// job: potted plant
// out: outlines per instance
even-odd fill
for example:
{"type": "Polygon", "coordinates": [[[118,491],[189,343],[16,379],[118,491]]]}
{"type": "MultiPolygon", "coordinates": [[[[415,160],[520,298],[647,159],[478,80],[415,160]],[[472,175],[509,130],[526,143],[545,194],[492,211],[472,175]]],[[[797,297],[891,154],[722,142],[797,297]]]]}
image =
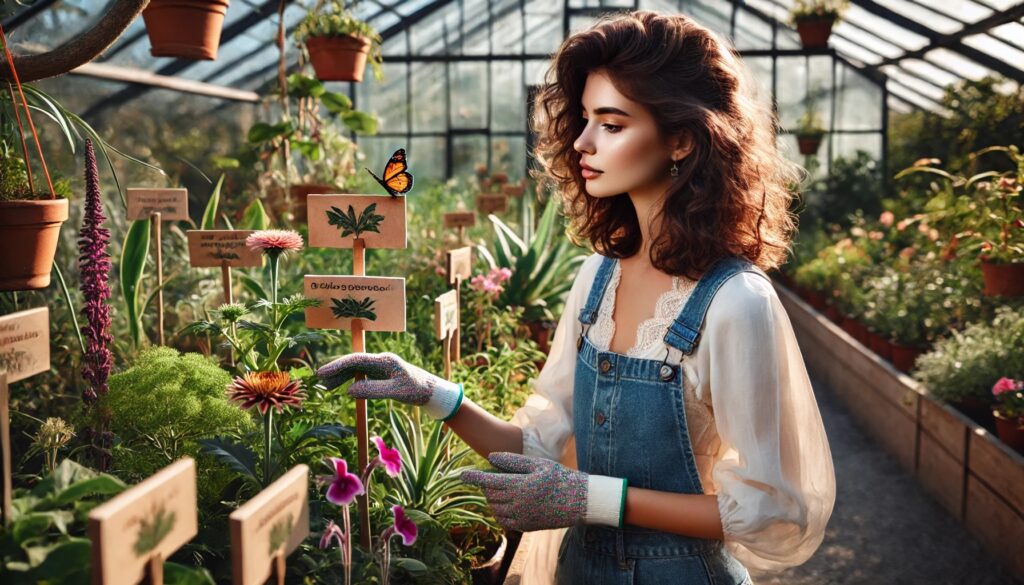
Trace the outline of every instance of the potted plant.
{"type": "Polygon", "coordinates": [[[381,37],[369,24],[355,17],[345,6],[344,2],[337,0],[319,0],[303,21],[299,24],[294,33],[296,41],[305,48],[318,78],[322,81],[348,81],[361,82],[368,59],[378,80],[382,80],[382,68],[381,37]]]}
{"type": "Polygon", "coordinates": [[[815,108],[812,101],[808,101],[807,107],[798,122],[796,133],[799,148],[799,152],[803,155],[813,155],[818,152],[823,137],[826,131],[822,123],[820,115],[815,108]]]}
{"type": "Polygon", "coordinates": [[[152,0],[143,12],[143,17],[151,44],[151,55],[156,56],[164,56],[198,60],[216,60],[225,15],[230,0],[152,0]]]}
{"type": "Polygon", "coordinates": [[[804,48],[809,49],[827,48],[832,27],[840,18],[848,3],[847,0],[796,0],[790,12],[791,20],[796,27],[804,48]]]}
{"type": "Polygon", "coordinates": [[[1003,376],[992,386],[992,392],[997,401],[993,414],[996,424],[997,434],[1002,441],[1012,448],[1020,452],[1024,452],[1024,380],[1017,380],[1003,376]]]}

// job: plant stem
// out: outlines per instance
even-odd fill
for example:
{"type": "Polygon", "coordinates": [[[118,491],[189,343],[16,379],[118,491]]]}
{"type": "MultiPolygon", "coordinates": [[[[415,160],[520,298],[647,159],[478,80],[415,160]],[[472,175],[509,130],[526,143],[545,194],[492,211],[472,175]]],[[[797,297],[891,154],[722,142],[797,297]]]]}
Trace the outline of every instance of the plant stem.
{"type": "Polygon", "coordinates": [[[270,252],[269,255],[271,259],[271,278],[272,298],[272,302],[276,305],[278,301],[278,276],[280,251],[270,252]]]}
{"type": "Polygon", "coordinates": [[[342,561],[345,578],[345,585],[351,585],[352,539],[351,522],[350,520],[349,505],[343,506],[343,520],[345,537],[342,548],[342,561]]]}
{"type": "Polygon", "coordinates": [[[272,444],[272,421],[273,407],[269,407],[264,417],[264,429],[265,449],[264,472],[264,487],[270,484],[271,468],[272,444]]]}

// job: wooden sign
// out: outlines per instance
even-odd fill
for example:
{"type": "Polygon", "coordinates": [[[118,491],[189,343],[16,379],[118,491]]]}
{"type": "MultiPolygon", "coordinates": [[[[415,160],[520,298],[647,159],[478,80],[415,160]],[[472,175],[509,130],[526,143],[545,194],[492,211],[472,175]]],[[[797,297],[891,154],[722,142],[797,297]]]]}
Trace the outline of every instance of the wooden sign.
{"type": "Polygon", "coordinates": [[[363,331],[405,331],[406,326],[405,307],[405,278],[385,277],[306,275],[304,279],[306,298],[322,300],[319,306],[305,309],[307,327],[351,330],[353,320],[359,320],[363,331]]]}
{"type": "Polygon", "coordinates": [[[188,220],[188,191],[184,188],[160,189],[128,188],[127,193],[127,220],[140,220],[149,219],[153,213],[160,213],[162,220],[188,220]]]}
{"type": "Polygon", "coordinates": [[[309,236],[309,246],[314,247],[341,248],[353,248],[355,237],[364,241],[366,248],[407,248],[406,225],[406,197],[343,194],[345,195],[310,195],[307,200],[309,236]]]}
{"type": "Polygon", "coordinates": [[[507,196],[518,198],[521,198],[525,192],[525,181],[521,181],[516,183],[510,183],[502,185],[502,193],[507,196]]]}
{"type": "Polygon", "coordinates": [[[476,200],[478,209],[481,214],[504,213],[507,209],[508,198],[503,194],[478,194],[476,200]]]}
{"type": "Polygon", "coordinates": [[[7,383],[12,383],[49,370],[50,366],[49,321],[49,312],[47,306],[23,311],[0,317],[0,369],[7,369],[7,383]]]}
{"type": "Polygon", "coordinates": [[[453,289],[437,297],[434,304],[435,332],[437,339],[444,340],[454,333],[459,328],[459,317],[457,291],[453,289]]]}
{"type": "Polygon", "coordinates": [[[462,228],[475,226],[476,222],[476,214],[469,211],[461,211],[457,212],[444,213],[444,224],[445,228],[462,228]]]}
{"type": "Polygon", "coordinates": [[[447,251],[447,263],[448,285],[454,285],[470,278],[472,271],[472,248],[467,246],[447,251]]]}
{"type": "Polygon", "coordinates": [[[190,264],[194,267],[255,267],[262,266],[263,257],[260,252],[251,250],[245,245],[246,238],[254,231],[250,230],[187,230],[187,234],[190,258],[190,264]]]}
{"type": "Polygon", "coordinates": [[[88,535],[92,543],[92,583],[107,585],[132,585],[144,579],[162,582],[163,561],[198,533],[196,469],[194,460],[186,456],[91,511],[88,517],[88,535]]]}
{"type": "Polygon", "coordinates": [[[261,585],[273,576],[283,583],[283,559],[300,545],[309,533],[308,466],[299,464],[234,512],[229,515],[231,546],[233,561],[233,584],[238,585],[261,585]]]}

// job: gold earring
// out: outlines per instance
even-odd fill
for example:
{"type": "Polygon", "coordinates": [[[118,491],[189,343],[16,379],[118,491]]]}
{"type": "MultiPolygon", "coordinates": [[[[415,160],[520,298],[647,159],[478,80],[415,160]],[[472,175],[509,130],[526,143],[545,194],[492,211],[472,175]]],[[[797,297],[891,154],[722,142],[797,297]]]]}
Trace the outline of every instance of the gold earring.
{"type": "Polygon", "coordinates": [[[670,176],[673,177],[678,177],[679,173],[679,170],[676,161],[673,161],[673,165],[670,169],[670,176]]]}

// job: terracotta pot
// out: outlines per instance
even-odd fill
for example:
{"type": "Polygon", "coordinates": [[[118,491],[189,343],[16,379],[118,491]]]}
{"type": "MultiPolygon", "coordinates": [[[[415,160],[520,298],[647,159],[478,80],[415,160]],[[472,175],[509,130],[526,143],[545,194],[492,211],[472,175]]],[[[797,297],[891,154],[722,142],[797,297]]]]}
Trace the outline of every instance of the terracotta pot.
{"type": "MultiPolygon", "coordinates": [[[[510,549],[514,554],[514,547],[510,546],[510,539],[501,533],[500,540],[485,547],[488,551],[493,547],[494,551],[488,560],[480,564],[470,567],[473,585],[496,585],[502,583],[510,560],[510,549]]],[[[453,543],[461,549],[467,544],[466,540],[475,534],[479,535],[486,530],[481,526],[472,528],[459,526],[449,529],[449,535],[453,543]]]]}
{"type": "Polygon", "coordinates": [[[47,288],[50,283],[50,276],[60,231],[61,224],[67,220],[69,207],[67,199],[31,201],[0,201],[0,291],[14,291],[47,288]]]}
{"type": "Polygon", "coordinates": [[[836,324],[841,324],[843,317],[839,310],[831,303],[826,303],[825,313],[826,317],[831,321],[836,324]]]}
{"type": "Polygon", "coordinates": [[[908,346],[894,342],[890,342],[891,360],[895,368],[905,373],[911,372],[918,357],[925,352],[924,348],[908,346]]]}
{"type": "Polygon", "coordinates": [[[992,413],[995,420],[996,434],[1003,442],[1016,451],[1024,453],[1024,421],[1019,417],[1005,418],[997,411],[993,409],[992,413]]]}
{"type": "Polygon", "coordinates": [[[849,335],[855,339],[857,338],[856,327],[856,320],[848,317],[844,317],[840,324],[841,329],[849,335]]]}
{"type": "Polygon", "coordinates": [[[225,14],[229,4],[229,0],[152,0],[143,12],[143,16],[151,44],[151,55],[156,56],[164,56],[198,60],[216,60],[225,14]]]}
{"type": "Polygon", "coordinates": [[[530,330],[531,337],[538,345],[541,351],[546,354],[550,351],[550,336],[551,330],[548,323],[540,322],[528,322],[527,324],[530,330]]]}
{"type": "Polygon", "coordinates": [[[369,38],[358,36],[346,35],[338,37],[311,37],[306,40],[306,44],[313,67],[319,80],[324,81],[362,81],[371,43],[369,38]]]}
{"type": "Polygon", "coordinates": [[[976,396],[965,396],[958,401],[950,403],[952,406],[982,426],[990,430],[994,430],[994,419],[991,401],[986,400],[976,396]]]}
{"type": "Polygon", "coordinates": [[[889,340],[884,336],[875,332],[871,332],[870,346],[872,351],[881,358],[892,363],[893,357],[892,350],[892,346],[889,340]]]}
{"type": "Polygon", "coordinates": [[[996,296],[1015,297],[1024,296],[1024,262],[1010,263],[981,262],[984,281],[984,287],[983,294],[990,296],[996,296]]]}
{"type": "Polygon", "coordinates": [[[802,136],[798,135],[797,138],[800,155],[815,155],[819,149],[822,141],[822,137],[817,135],[812,135],[802,136]]]}
{"type": "Polygon", "coordinates": [[[301,222],[306,222],[307,218],[307,197],[311,194],[327,194],[338,193],[339,189],[333,186],[317,184],[292,184],[289,189],[292,213],[294,217],[294,221],[301,222]]]}
{"type": "Polygon", "coordinates": [[[834,22],[833,18],[824,20],[803,20],[796,23],[797,31],[800,36],[802,46],[807,49],[827,48],[828,42],[834,22]]]}

